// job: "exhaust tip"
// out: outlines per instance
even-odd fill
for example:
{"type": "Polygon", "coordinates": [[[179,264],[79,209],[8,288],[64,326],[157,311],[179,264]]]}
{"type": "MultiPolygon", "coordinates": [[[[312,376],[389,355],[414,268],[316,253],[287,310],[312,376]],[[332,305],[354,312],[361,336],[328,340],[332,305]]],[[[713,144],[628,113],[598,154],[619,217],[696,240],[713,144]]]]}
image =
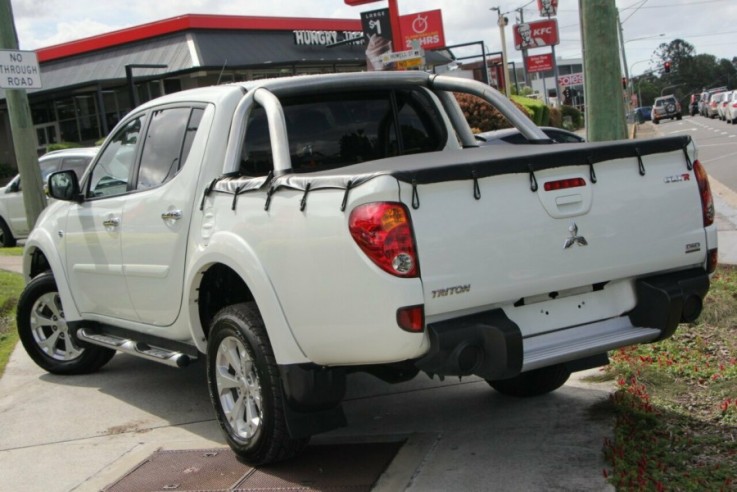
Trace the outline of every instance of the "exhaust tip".
{"type": "Polygon", "coordinates": [[[698,318],[702,311],[703,307],[703,303],[701,298],[696,295],[690,295],[685,299],[682,310],[681,318],[681,322],[688,323],[694,322],[698,318]]]}
{"type": "Polygon", "coordinates": [[[454,361],[459,375],[468,375],[473,374],[483,361],[484,356],[482,348],[467,342],[466,342],[458,345],[453,351],[450,357],[450,361],[454,361]]]}

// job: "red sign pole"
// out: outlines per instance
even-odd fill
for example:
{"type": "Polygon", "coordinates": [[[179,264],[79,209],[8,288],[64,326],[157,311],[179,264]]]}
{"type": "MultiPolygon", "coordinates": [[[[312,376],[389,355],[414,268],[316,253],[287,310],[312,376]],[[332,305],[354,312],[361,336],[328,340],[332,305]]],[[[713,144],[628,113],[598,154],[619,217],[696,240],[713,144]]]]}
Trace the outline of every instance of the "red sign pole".
{"type": "Polygon", "coordinates": [[[402,36],[399,12],[398,7],[397,0],[388,0],[388,4],[392,31],[392,51],[402,51],[407,49],[404,45],[404,41],[402,36]]]}

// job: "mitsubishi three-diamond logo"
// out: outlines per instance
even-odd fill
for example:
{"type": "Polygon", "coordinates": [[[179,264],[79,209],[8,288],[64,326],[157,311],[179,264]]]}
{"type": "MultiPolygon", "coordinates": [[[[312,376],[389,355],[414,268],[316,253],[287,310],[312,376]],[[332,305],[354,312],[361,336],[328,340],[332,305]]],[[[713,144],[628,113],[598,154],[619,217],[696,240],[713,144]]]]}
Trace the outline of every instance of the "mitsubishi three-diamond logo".
{"type": "Polygon", "coordinates": [[[580,246],[587,246],[588,244],[586,240],[583,236],[579,236],[578,231],[578,227],[574,221],[568,228],[569,233],[569,237],[565,241],[564,245],[564,249],[567,249],[576,244],[580,246]]]}

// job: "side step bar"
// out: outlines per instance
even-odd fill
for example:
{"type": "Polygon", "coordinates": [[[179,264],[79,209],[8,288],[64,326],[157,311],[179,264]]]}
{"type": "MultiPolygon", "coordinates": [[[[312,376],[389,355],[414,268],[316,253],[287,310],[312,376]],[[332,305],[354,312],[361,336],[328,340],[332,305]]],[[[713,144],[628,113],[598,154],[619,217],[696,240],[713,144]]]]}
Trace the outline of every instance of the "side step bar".
{"type": "Polygon", "coordinates": [[[637,327],[633,326],[628,317],[624,316],[590,324],[525,338],[523,342],[523,372],[538,368],[602,353],[615,348],[652,341],[658,338],[662,332],[658,329],[637,327]]]}
{"type": "Polygon", "coordinates": [[[109,334],[96,333],[80,327],[76,332],[76,337],[81,341],[119,351],[174,367],[181,368],[186,367],[191,361],[197,358],[180,352],[158,347],[152,346],[146,343],[125,338],[109,334]]]}

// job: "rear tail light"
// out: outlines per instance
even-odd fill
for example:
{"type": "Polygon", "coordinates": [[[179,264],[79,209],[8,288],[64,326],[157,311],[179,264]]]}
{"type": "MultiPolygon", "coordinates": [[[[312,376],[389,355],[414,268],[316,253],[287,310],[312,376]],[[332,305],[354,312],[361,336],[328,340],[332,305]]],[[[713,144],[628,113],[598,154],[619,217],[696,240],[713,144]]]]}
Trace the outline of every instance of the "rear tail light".
{"type": "Polygon", "coordinates": [[[714,222],[715,214],[714,202],[708,179],[708,175],[704,168],[698,160],[695,160],[693,167],[695,176],[698,184],[702,207],[703,223],[704,227],[710,226],[714,222]]]}
{"type": "Polygon", "coordinates": [[[351,213],[349,219],[349,229],[353,238],[364,253],[378,266],[388,273],[399,277],[410,278],[419,276],[419,269],[417,251],[410,216],[406,206],[400,203],[392,202],[376,202],[358,206],[351,213]]]}

